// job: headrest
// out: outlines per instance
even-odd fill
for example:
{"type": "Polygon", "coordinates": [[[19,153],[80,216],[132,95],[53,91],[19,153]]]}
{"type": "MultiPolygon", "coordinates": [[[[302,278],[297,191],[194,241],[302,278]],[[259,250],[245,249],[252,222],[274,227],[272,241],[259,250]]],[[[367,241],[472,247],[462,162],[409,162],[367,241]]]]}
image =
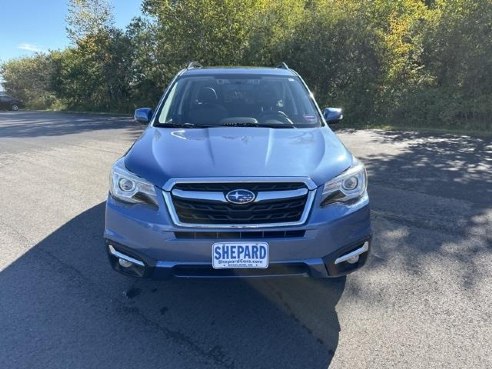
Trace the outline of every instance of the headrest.
{"type": "Polygon", "coordinates": [[[268,86],[261,88],[257,96],[257,100],[261,105],[266,106],[274,106],[278,101],[278,97],[276,96],[276,92],[272,87],[268,86]]]}
{"type": "Polygon", "coordinates": [[[213,88],[209,87],[202,87],[199,92],[198,99],[201,103],[207,104],[211,104],[215,103],[218,99],[216,92],[213,88]]]}

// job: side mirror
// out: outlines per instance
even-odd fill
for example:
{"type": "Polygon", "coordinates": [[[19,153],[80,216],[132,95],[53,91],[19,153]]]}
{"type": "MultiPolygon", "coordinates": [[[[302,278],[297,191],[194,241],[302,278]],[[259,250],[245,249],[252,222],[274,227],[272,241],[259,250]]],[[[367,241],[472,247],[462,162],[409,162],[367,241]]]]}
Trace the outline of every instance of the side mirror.
{"type": "Polygon", "coordinates": [[[323,115],[327,123],[331,124],[335,123],[339,123],[343,118],[343,113],[342,108],[332,108],[328,107],[324,109],[323,110],[323,115]]]}
{"type": "Polygon", "coordinates": [[[149,123],[152,117],[152,109],[150,108],[138,108],[140,109],[136,109],[134,115],[134,120],[141,123],[145,124],[149,123]]]}

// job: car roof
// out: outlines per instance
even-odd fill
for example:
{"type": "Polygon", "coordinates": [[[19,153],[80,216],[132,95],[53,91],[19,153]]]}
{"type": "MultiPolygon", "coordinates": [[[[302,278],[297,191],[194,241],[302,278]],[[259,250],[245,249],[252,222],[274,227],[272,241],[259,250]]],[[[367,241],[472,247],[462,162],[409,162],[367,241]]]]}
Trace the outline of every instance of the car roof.
{"type": "Polygon", "coordinates": [[[288,76],[293,76],[297,74],[290,69],[280,68],[252,67],[202,67],[200,68],[195,68],[185,69],[182,74],[183,76],[194,75],[228,75],[226,74],[235,75],[243,75],[247,74],[258,75],[265,75],[288,76]]]}

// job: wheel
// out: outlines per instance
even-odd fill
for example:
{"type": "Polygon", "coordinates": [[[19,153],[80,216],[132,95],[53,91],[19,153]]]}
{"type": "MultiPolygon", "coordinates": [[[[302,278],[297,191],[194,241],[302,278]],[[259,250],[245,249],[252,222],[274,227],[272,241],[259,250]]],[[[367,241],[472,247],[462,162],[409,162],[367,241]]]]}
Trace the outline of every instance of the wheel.
{"type": "Polygon", "coordinates": [[[14,104],[12,105],[11,106],[11,110],[14,111],[18,111],[19,109],[18,105],[14,104]]]}

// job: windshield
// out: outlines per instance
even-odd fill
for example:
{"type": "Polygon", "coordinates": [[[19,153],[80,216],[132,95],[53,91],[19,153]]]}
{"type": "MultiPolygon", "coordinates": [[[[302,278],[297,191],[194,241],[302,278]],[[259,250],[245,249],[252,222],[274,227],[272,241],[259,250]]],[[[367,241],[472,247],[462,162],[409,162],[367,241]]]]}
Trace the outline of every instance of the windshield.
{"type": "Polygon", "coordinates": [[[277,128],[289,128],[312,127],[320,125],[320,118],[315,106],[302,82],[297,77],[291,76],[245,75],[229,75],[197,76],[185,76],[178,79],[171,88],[158,115],[157,126],[184,126],[188,127],[213,126],[264,126],[277,128]]]}

